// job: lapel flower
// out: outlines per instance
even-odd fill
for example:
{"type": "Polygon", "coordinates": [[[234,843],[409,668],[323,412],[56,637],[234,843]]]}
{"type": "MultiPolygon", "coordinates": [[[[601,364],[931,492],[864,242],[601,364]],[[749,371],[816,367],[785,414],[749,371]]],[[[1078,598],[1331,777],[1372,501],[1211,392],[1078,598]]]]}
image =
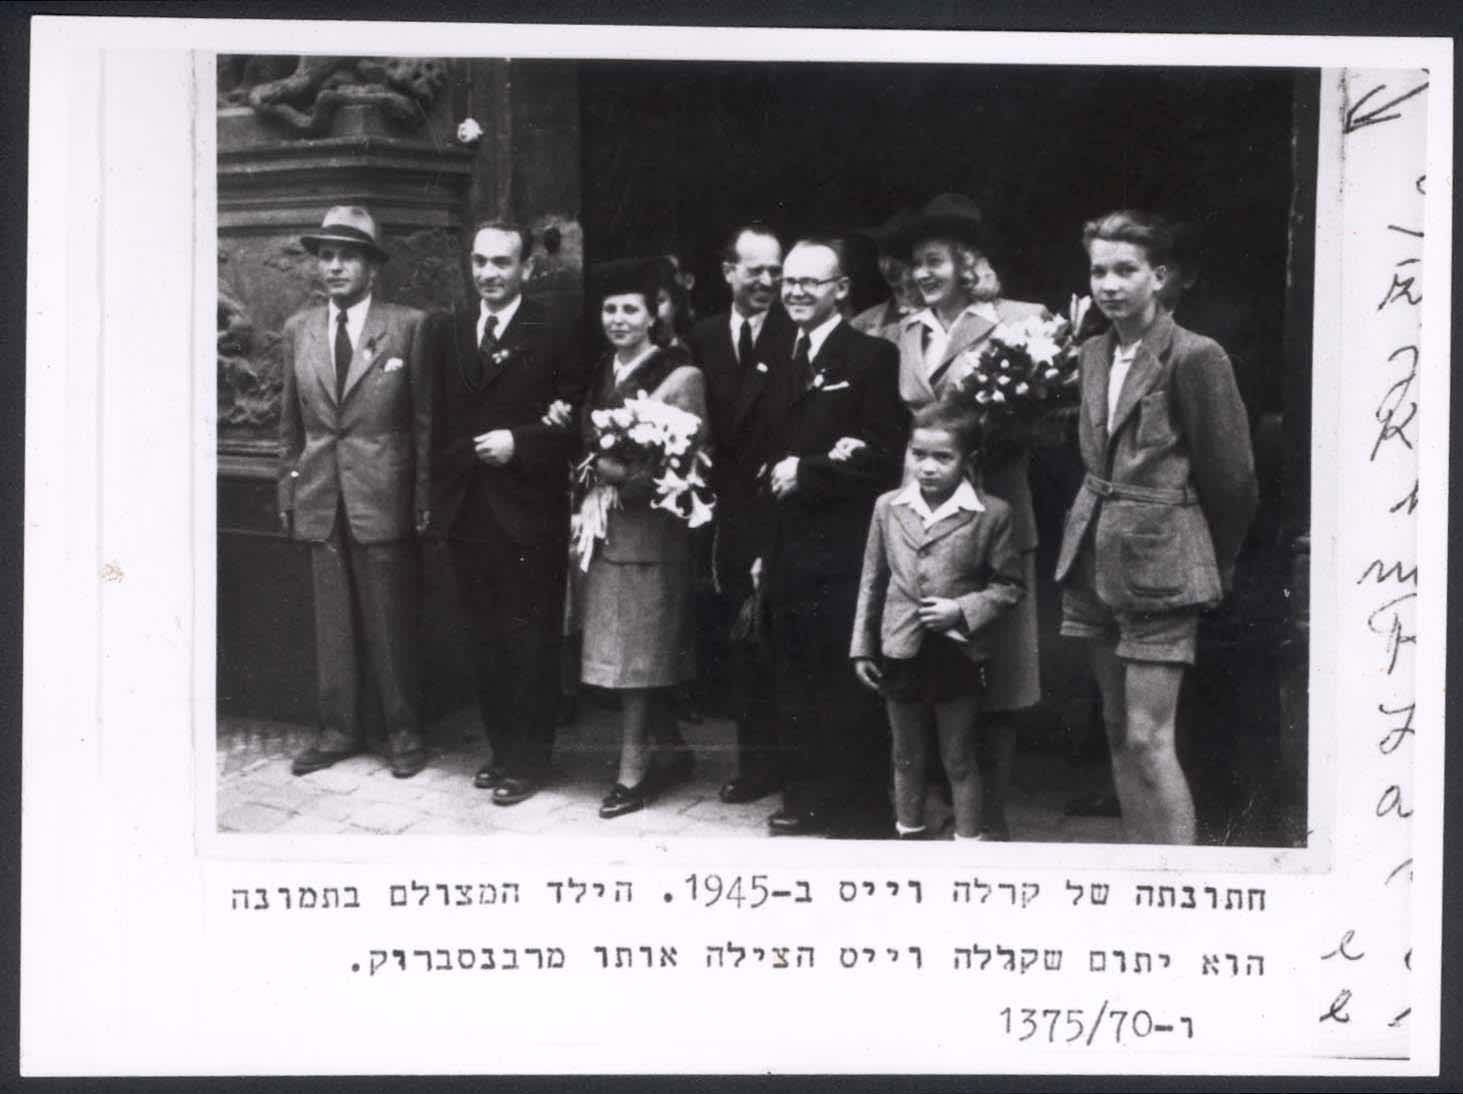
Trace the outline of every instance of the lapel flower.
{"type": "Polygon", "coordinates": [[[368,366],[372,363],[377,351],[377,336],[372,336],[366,343],[362,351],[362,356],[364,363],[368,366]]]}
{"type": "Polygon", "coordinates": [[[812,381],[812,387],[815,389],[820,389],[824,386],[826,378],[824,372],[817,372],[812,381]]]}
{"type": "Polygon", "coordinates": [[[491,356],[491,360],[494,365],[501,366],[511,357],[512,353],[511,348],[505,347],[499,347],[491,356]]]}
{"type": "Polygon", "coordinates": [[[484,130],[477,120],[471,117],[467,117],[457,127],[456,135],[459,142],[464,144],[471,145],[477,143],[483,135],[484,130]]]}

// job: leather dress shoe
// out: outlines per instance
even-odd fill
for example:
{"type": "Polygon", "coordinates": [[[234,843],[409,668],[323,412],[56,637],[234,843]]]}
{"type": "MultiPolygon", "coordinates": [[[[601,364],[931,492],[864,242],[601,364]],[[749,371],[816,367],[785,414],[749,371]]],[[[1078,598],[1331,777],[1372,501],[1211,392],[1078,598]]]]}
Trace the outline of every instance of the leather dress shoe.
{"type": "Polygon", "coordinates": [[[329,767],[356,754],[356,750],[351,749],[341,750],[322,750],[312,746],[294,757],[291,764],[291,770],[294,775],[301,776],[329,767]]]}
{"type": "Polygon", "coordinates": [[[718,796],[721,801],[728,804],[739,804],[752,802],[767,796],[780,788],[780,784],[778,780],[769,776],[745,775],[737,775],[719,787],[718,796]]]}
{"type": "Polygon", "coordinates": [[[612,788],[608,795],[603,799],[598,814],[602,819],[610,819],[643,809],[652,797],[654,777],[653,773],[648,773],[636,786],[630,788],[617,782],[612,788]]]}
{"type": "Polygon", "coordinates": [[[538,788],[537,783],[530,779],[505,775],[492,792],[492,801],[494,805],[507,806],[517,804],[534,795],[538,788]]]}
{"type": "Polygon", "coordinates": [[[507,777],[506,769],[493,764],[484,764],[475,774],[473,778],[473,784],[475,788],[490,790],[494,789],[501,785],[507,777]]]}
{"type": "Polygon", "coordinates": [[[825,835],[828,830],[828,821],[825,815],[816,810],[792,810],[784,809],[776,812],[769,817],[768,825],[771,835],[825,835]]]}
{"type": "Polygon", "coordinates": [[[409,778],[420,772],[426,765],[426,752],[419,738],[414,734],[407,731],[401,731],[392,735],[388,752],[388,761],[391,773],[395,778],[409,778]]]}

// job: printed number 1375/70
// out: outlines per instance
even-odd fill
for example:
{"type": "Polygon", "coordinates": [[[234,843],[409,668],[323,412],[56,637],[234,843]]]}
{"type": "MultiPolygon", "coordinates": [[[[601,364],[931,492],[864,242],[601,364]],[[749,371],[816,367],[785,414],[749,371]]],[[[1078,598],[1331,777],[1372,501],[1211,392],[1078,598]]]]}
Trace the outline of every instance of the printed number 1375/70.
{"type": "Polygon", "coordinates": [[[1058,1008],[1006,1007],[999,1012],[1004,1021],[1004,1033],[1022,1042],[1038,1038],[1050,1044],[1075,1043],[1093,1044],[1099,1036],[1111,1037],[1113,1044],[1122,1044],[1133,1039],[1143,1039],[1156,1035],[1175,1035],[1193,1039],[1193,1024],[1190,1016],[1180,1016],[1175,1023],[1158,1023],[1147,1009],[1129,1010],[1112,1008],[1105,999],[1096,1013],[1087,1008],[1058,1008]]]}

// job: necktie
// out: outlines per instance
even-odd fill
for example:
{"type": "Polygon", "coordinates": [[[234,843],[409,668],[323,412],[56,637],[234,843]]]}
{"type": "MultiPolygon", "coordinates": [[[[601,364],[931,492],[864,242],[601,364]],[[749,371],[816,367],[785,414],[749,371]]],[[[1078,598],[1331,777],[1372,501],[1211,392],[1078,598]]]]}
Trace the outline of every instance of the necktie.
{"type": "Polygon", "coordinates": [[[741,323],[737,346],[737,355],[739,363],[744,367],[750,365],[754,352],[754,348],[750,321],[744,318],[741,323]]]}
{"type": "Polygon", "coordinates": [[[334,345],[334,353],[338,400],[343,397],[353,354],[353,349],[347,327],[347,313],[342,309],[338,314],[334,345]]]}
{"type": "Polygon", "coordinates": [[[497,347],[496,331],[499,318],[495,315],[489,314],[484,325],[483,332],[479,345],[479,352],[486,358],[490,357],[497,347]]]}
{"type": "Polygon", "coordinates": [[[812,387],[815,374],[810,360],[809,349],[809,341],[805,333],[799,331],[793,359],[794,370],[801,378],[805,390],[812,387]]]}

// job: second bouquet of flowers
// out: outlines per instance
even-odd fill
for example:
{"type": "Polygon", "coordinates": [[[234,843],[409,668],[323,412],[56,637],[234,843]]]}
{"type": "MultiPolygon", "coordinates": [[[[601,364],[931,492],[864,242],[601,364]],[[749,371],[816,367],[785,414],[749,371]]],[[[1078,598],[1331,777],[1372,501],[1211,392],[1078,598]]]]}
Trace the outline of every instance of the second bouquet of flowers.
{"type": "Polygon", "coordinates": [[[609,511],[621,505],[619,486],[602,480],[595,471],[600,460],[610,458],[629,468],[634,478],[647,479],[655,497],[650,506],[664,510],[694,528],[709,522],[715,508],[705,473],[710,470],[711,458],[698,444],[702,423],[696,414],[650,398],[642,391],[617,408],[592,411],[590,420],[594,433],[592,449],[576,469],[578,481],[586,490],[577,518],[576,547],[582,571],[588,569],[596,542],[606,538],[609,511]]]}
{"type": "Polygon", "coordinates": [[[997,441],[1008,440],[1071,408],[1080,398],[1077,333],[1091,302],[1089,297],[1072,297],[1067,316],[1040,315],[998,324],[980,346],[968,351],[956,360],[950,395],[954,399],[970,404],[980,413],[986,436],[997,441]]]}

